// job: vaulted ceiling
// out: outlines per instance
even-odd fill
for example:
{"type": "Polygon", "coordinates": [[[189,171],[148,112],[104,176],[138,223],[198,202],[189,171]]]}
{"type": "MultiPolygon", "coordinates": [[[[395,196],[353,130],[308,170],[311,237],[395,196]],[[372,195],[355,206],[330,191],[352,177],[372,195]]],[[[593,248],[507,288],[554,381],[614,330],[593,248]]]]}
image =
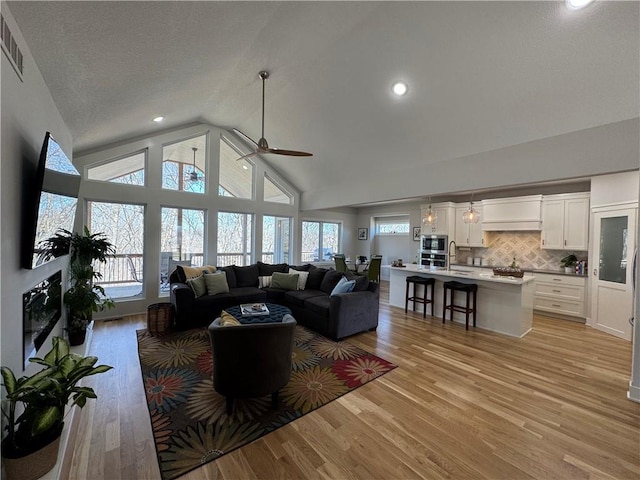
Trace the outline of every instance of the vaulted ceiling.
{"type": "MultiPolygon", "coordinates": [[[[461,158],[473,162],[472,156],[636,118],[639,114],[639,2],[596,2],[580,12],[568,10],[563,2],[26,2],[7,2],[72,135],[76,153],[156,131],[200,121],[231,129],[235,126],[257,140],[260,136],[261,85],[257,72],[265,68],[272,73],[267,83],[265,135],[272,147],[311,151],[315,156],[306,158],[264,156],[268,162],[302,191],[308,208],[329,208],[441,193],[444,183],[430,172],[462,176],[461,158]],[[403,97],[395,97],[389,88],[397,79],[409,83],[409,92],[403,97]],[[161,126],[150,121],[159,114],[167,117],[161,126]]],[[[484,188],[490,181],[464,182],[466,188],[484,188]]],[[[536,181],[557,178],[551,170],[534,176],[536,181]]]]}

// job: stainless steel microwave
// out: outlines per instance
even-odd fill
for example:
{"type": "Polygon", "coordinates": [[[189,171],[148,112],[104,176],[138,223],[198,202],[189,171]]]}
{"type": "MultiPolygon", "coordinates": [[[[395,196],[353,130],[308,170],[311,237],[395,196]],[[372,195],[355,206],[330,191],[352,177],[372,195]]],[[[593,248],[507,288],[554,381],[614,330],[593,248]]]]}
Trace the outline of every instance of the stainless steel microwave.
{"type": "Polygon", "coordinates": [[[447,254],[448,244],[448,235],[421,235],[421,251],[427,251],[442,254],[447,254]]]}

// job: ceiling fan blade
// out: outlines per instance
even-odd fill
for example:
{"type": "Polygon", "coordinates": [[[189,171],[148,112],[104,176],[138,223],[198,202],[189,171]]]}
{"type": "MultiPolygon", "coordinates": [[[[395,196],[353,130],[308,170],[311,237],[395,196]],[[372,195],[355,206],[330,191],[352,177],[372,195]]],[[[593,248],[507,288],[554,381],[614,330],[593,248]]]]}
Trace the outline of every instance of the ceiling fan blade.
{"type": "Polygon", "coordinates": [[[233,131],[237,134],[256,146],[258,146],[258,143],[256,142],[250,137],[239,130],[235,128],[233,128],[233,131]]]}
{"type": "Polygon", "coordinates": [[[300,157],[307,156],[313,156],[313,154],[308,152],[299,151],[282,149],[274,148],[267,148],[264,153],[268,153],[275,154],[290,156],[296,156],[300,157]]]}
{"type": "Polygon", "coordinates": [[[236,159],[236,161],[244,160],[257,155],[260,153],[262,153],[264,152],[256,151],[242,156],[236,159]]]}

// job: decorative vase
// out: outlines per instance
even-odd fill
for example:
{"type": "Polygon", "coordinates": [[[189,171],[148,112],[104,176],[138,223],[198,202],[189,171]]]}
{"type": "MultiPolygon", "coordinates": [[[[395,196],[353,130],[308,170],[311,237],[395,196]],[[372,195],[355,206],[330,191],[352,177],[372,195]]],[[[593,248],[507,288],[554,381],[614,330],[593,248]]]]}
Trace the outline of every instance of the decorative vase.
{"type": "Polygon", "coordinates": [[[80,330],[68,331],[68,335],[69,343],[70,346],[76,346],[81,345],[84,343],[86,335],[86,329],[84,330],[80,330]]]}
{"type": "Polygon", "coordinates": [[[5,469],[6,476],[7,480],[35,480],[41,477],[52,469],[56,465],[57,461],[60,442],[60,434],[53,441],[42,448],[28,455],[18,458],[2,458],[2,463],[5,469]]]}

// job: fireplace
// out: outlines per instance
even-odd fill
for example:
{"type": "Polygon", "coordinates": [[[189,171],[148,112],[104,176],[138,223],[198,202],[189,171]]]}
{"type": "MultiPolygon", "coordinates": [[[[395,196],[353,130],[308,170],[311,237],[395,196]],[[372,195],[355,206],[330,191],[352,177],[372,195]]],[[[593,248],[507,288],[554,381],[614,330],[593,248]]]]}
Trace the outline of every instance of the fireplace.
{"type": "Polygon", "coordinates": [[[33,357],[51,332],[61,316],[62,304],[61,271],[58,271],[23,294],[23,360],[25,367],[29,364],[28,358],[33,357]]]}

